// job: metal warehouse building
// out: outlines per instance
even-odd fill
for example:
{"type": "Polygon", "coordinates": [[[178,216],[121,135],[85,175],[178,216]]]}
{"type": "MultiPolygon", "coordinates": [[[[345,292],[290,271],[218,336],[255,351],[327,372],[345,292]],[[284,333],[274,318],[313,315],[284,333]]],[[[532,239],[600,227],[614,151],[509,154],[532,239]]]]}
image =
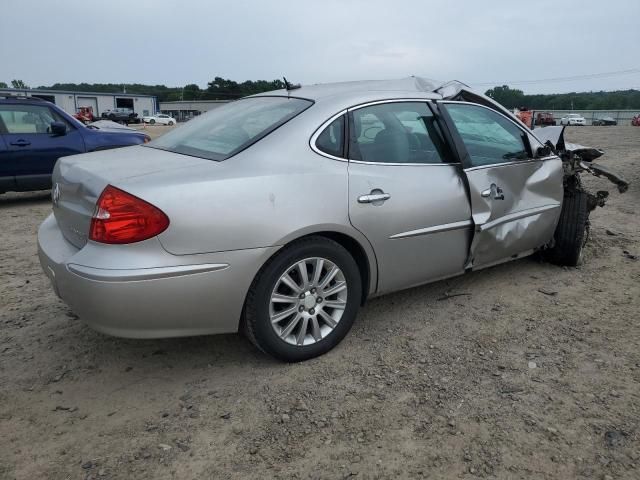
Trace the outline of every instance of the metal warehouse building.
{"type": "Polygon", "coordinates": [[[117,108],[127,108],[138,114],[139,117],[155,114],[157,111],[157,104],[156,97],[147,95],[120,93],[110,93],[80,92],[53,90],[27,89],[0,89],[0,94],[24,95],[28,96],[37,97],[49,101],[57,105],[71,115],[75,114],[78,108],[88,106],[92,107],[95,116],[100,116],[103,112],[117,108]]]}

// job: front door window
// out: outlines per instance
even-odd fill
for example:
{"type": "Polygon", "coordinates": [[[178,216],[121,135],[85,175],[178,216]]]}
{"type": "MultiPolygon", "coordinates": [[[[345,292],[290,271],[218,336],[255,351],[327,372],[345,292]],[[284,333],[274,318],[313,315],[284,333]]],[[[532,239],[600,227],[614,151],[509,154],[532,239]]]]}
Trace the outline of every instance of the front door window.
{"type": "Polygon", "coordinates": [[[5,127],[8,134],[49,134],[51,123],[58,121],[66,123],[63,119],[49,108],[45,106],[33,105],[0,105],[0,117],[5,127]]]}
{"type": "Polygon", "coordinates": [[[444,104],[457,130],[465,145],[470,157],[471,167],[499,164],[526,159],[530,157],[525,133],[516,125],[498,113],[481,106],[466,104],[444,104]]]}

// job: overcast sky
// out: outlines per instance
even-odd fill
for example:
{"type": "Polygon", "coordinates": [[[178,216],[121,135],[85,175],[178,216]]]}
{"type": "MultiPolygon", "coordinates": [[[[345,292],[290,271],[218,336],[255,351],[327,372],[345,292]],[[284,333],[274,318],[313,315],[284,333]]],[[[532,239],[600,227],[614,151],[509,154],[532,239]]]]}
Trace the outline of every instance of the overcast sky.
{"type": "Polygon", "coordinates": [[[346,80],[397,78],[416,74],[440,80],[458,79],[484,90],[494,83],[506,83],[530,93],[640,88],[640,0],[456,0],[315,0],[222,1],[209,0],[2,0],[0,11],[0,82],[21,79],[31,86],[48,85],[56,82],[141,83],[177,86],[195,82],[203,88],[215,75],[238,81],[286,77],[294,82],[313,83],[346,80]],[[517,85],[512,82],[550,79],[630,70],[635,73],[517,85]]]}

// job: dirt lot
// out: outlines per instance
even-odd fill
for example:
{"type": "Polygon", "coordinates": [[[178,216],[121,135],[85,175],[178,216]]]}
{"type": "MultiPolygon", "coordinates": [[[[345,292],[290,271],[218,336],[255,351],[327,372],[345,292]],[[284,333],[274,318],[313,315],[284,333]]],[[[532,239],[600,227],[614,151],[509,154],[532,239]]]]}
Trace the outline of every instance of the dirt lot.
{"type": "MultiPolygon", "coordinates": [[[[592,232],[584,267],[569,269],[527,259],[370,301],[360,314],[350,335],[330,354],[299,365],[281,364],[257,352],[246,340],[236,335],[152,341],[123,340],[104,336],[85,327],[53,293],[37,261],[35,231],[50,209],[48,192],[2,195],[0,204],[0,478],[52,478],[379,478],[640,479],[640,262],[632,256],[640,254],[640,128],[589,127],[569,130],[570,141],[599,146],[608,152],[602,163],[617,167],[633,184],[625,195],[614,193],[607,207],[592,214],[592,232]]],[[[605,180],[588,179],[594,189],[609,186],[605,180]]]]}

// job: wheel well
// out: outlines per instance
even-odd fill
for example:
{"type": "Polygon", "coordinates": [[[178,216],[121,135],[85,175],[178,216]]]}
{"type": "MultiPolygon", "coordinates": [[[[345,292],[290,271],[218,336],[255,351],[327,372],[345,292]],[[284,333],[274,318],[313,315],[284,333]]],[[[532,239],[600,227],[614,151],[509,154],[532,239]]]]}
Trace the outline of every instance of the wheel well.
{"type": "Polygon", "coordinates": [[[315,232],[309,236],[322,236],[330,239],[338,243],[348,251],[355,260],[359,270],[362,282],[362,297],[361,304],[364,304],[368,296],[370,283],[371,274],[369,262],[368,258],[364,250],[358,241],[345,234],[329,231],[324,232],[315,232]]]}
{"type": "MultiPolygon", "coordinates": [[[[356,262],[358,267],[362,282],[362,292],[361,305],[363,305],[368,297],[370,286],[370,266],[368,258],[365,251],[357,241],[348,235],[332,231],[324,231],[320,232],[316,232],[294,239],[282,247],[295,243],[305,238],[313,236],[321,236],[332,240],[338,243],[350,253],[356,262]]],[[[279,253],[283,249],[278,249],[260,269],[256,274],[249,288],[253,287],[257,279],[267,263],[279,253]]],[[[246,297],[242,312],[238,331],[242,331],[245,319],[246,297]]],[[[245,295],[248,297],[249,293],[245,295]]]]}
{"type": "Polygon", "coordinates": [[[332,231],[320,231],[299,237],[287,243],[270,257],[256,274],[252,282],[252,287],[260,273],[271,259],[278,255],[282,249],[289,245],[294,244],[306,238],[313,236],[318,236],[330,239],[338,243],[349,252],[356,262],[362,282],[362,295],[361,304],[364,304],[368,296],[370,288],[371,271],[369,261],[366,252],[358,242],[348,235],[332,231]]]}

